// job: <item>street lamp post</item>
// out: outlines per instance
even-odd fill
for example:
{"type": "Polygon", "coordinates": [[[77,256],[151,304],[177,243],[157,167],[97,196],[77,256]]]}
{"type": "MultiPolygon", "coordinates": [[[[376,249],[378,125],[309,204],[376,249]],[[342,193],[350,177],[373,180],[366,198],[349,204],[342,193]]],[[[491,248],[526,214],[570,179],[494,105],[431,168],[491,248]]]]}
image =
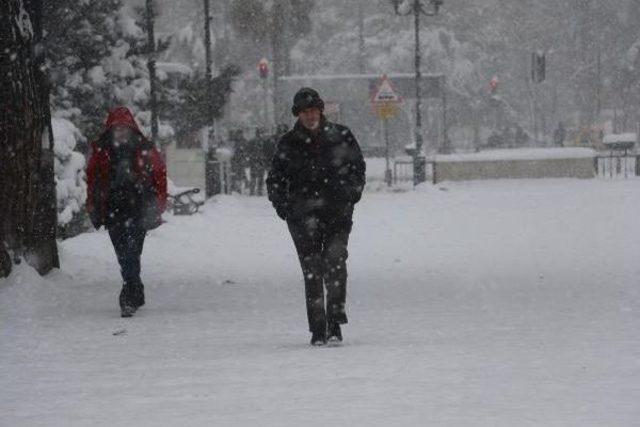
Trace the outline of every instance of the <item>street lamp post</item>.
{"type": "Polygon", "coordinates": [[[413,155],[414,173],[414,186],[426,180],[426,165],[420,154],[423,146],[422,129],[422,117],[421,110],[422,105],[421,82],[422,77],[421,70],[420,26],[420,21],[421,15],[430,16],[436,16],[444,0],[428,0],[431,5],[431,9],[427,9],[423,4],[423,0],[404,0],[404,3],[411,2],[411,10],[407,12],[402,12],[400,7],[403,3],[403,0],[392,0],[396,14],[404,16],[414,14],[415,48],[415,86],[416,104],[415,137],[416,147],[413,155]]]}

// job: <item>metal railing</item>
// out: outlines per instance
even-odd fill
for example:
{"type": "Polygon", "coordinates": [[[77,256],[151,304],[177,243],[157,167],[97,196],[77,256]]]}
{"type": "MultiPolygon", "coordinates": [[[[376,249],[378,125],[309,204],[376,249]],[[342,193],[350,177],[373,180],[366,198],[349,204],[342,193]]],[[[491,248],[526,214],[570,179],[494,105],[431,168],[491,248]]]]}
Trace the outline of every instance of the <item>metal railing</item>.
{"type": "Polygon", "coordinates": [[[632,154],[616,154],[612,153],[608,155],[599,155],[594,158],[594,165],[597,177],[609,179],[623,179],[638,176],[640,176],[640,155],[632,154]]]}
{"type": "Polygon", "coordinates": [[[396,160],[393,164],[393,184],[395,185],[402,182],[413,182],[413,160],[396,160]]]}
{"type": "MultiPolygon", "coordinates": [[[[413,160],[395,160],[393,163],[393,184],[395,185],[408,182],[413,183],[414,177],[414,165],[413,160]]],[[[425,160],[425,168],[426,180],[435,183],[435,161],[431,160],[425,160]]]]}

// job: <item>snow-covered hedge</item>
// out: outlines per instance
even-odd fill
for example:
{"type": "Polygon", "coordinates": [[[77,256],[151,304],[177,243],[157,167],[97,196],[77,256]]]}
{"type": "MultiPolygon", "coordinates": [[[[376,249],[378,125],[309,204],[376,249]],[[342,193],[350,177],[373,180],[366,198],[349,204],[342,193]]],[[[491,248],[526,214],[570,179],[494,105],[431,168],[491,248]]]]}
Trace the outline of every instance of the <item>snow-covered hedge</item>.
{"type": "Polygon", "coordinates": [[[57,196],[58,224],[62,226],[67,225],[73,218],[75,214],[79,213],[86,203],[85,158],[81,153],[74,151],[77,142],[84,139],[79,129],[69,120],[62,118],[53,118],[52,123],[54,138],[54,148],[55,162],[54,167],[57,196]]]}

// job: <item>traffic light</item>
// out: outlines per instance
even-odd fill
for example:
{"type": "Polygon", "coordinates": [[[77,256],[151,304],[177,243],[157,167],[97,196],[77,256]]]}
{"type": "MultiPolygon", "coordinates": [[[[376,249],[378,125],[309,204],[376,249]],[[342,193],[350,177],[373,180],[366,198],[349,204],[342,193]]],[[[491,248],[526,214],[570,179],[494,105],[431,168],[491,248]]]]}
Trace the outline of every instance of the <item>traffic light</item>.
{"type": "Polygon", "coordinates": [[[499,80],[497,76],[495,76],[490,80],[489,84],[490,94],[492,95],[496,95],[497,93],[499,82],[499,80]]]}
{"type": "Polygon", "coordinates": [[[546,80],[546,54],[542,52],[533,52],[532,55],[532,71],[531,69],[532,77],[532,81],[535,83],[540,83],[546,80]]]}
{"type": "Polygon", "coordinates": [[[258,65],[258,69],[260,78],[265,79],[268,77],[269,71],[269,66],[268,62],[266,58],[262,58],[259,63],[258,65]]]}

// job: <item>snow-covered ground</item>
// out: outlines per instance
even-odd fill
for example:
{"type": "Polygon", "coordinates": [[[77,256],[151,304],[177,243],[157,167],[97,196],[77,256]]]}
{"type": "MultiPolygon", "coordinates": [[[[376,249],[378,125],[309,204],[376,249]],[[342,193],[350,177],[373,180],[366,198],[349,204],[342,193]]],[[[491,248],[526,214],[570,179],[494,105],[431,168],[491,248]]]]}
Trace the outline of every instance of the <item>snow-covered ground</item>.
{"type": "Polygon", "coordinates": [[[120,283],[115,258],[104,232],[86,234],[61,243],[62,270],[42,279],[22,265],[0,285],[0,425],[13,426],[225,426],[229,425],[300,426],[637,426],[640,419],[640,192],[639,181],[538,180],[447,184],[404,193],[367,194],[357,210],[350,247],[349,324],[344,328],[346,343],[337,349],[309,347],[301,275],[284,223],[276,219],[265,198],[222,197],[206,205],[204,213],[191,217],[168,217],[168,223],[149,235],[143,259],[143,276],[147,289],[147,305],[132,319],[120,319],[116,301],[120,283]]]}

